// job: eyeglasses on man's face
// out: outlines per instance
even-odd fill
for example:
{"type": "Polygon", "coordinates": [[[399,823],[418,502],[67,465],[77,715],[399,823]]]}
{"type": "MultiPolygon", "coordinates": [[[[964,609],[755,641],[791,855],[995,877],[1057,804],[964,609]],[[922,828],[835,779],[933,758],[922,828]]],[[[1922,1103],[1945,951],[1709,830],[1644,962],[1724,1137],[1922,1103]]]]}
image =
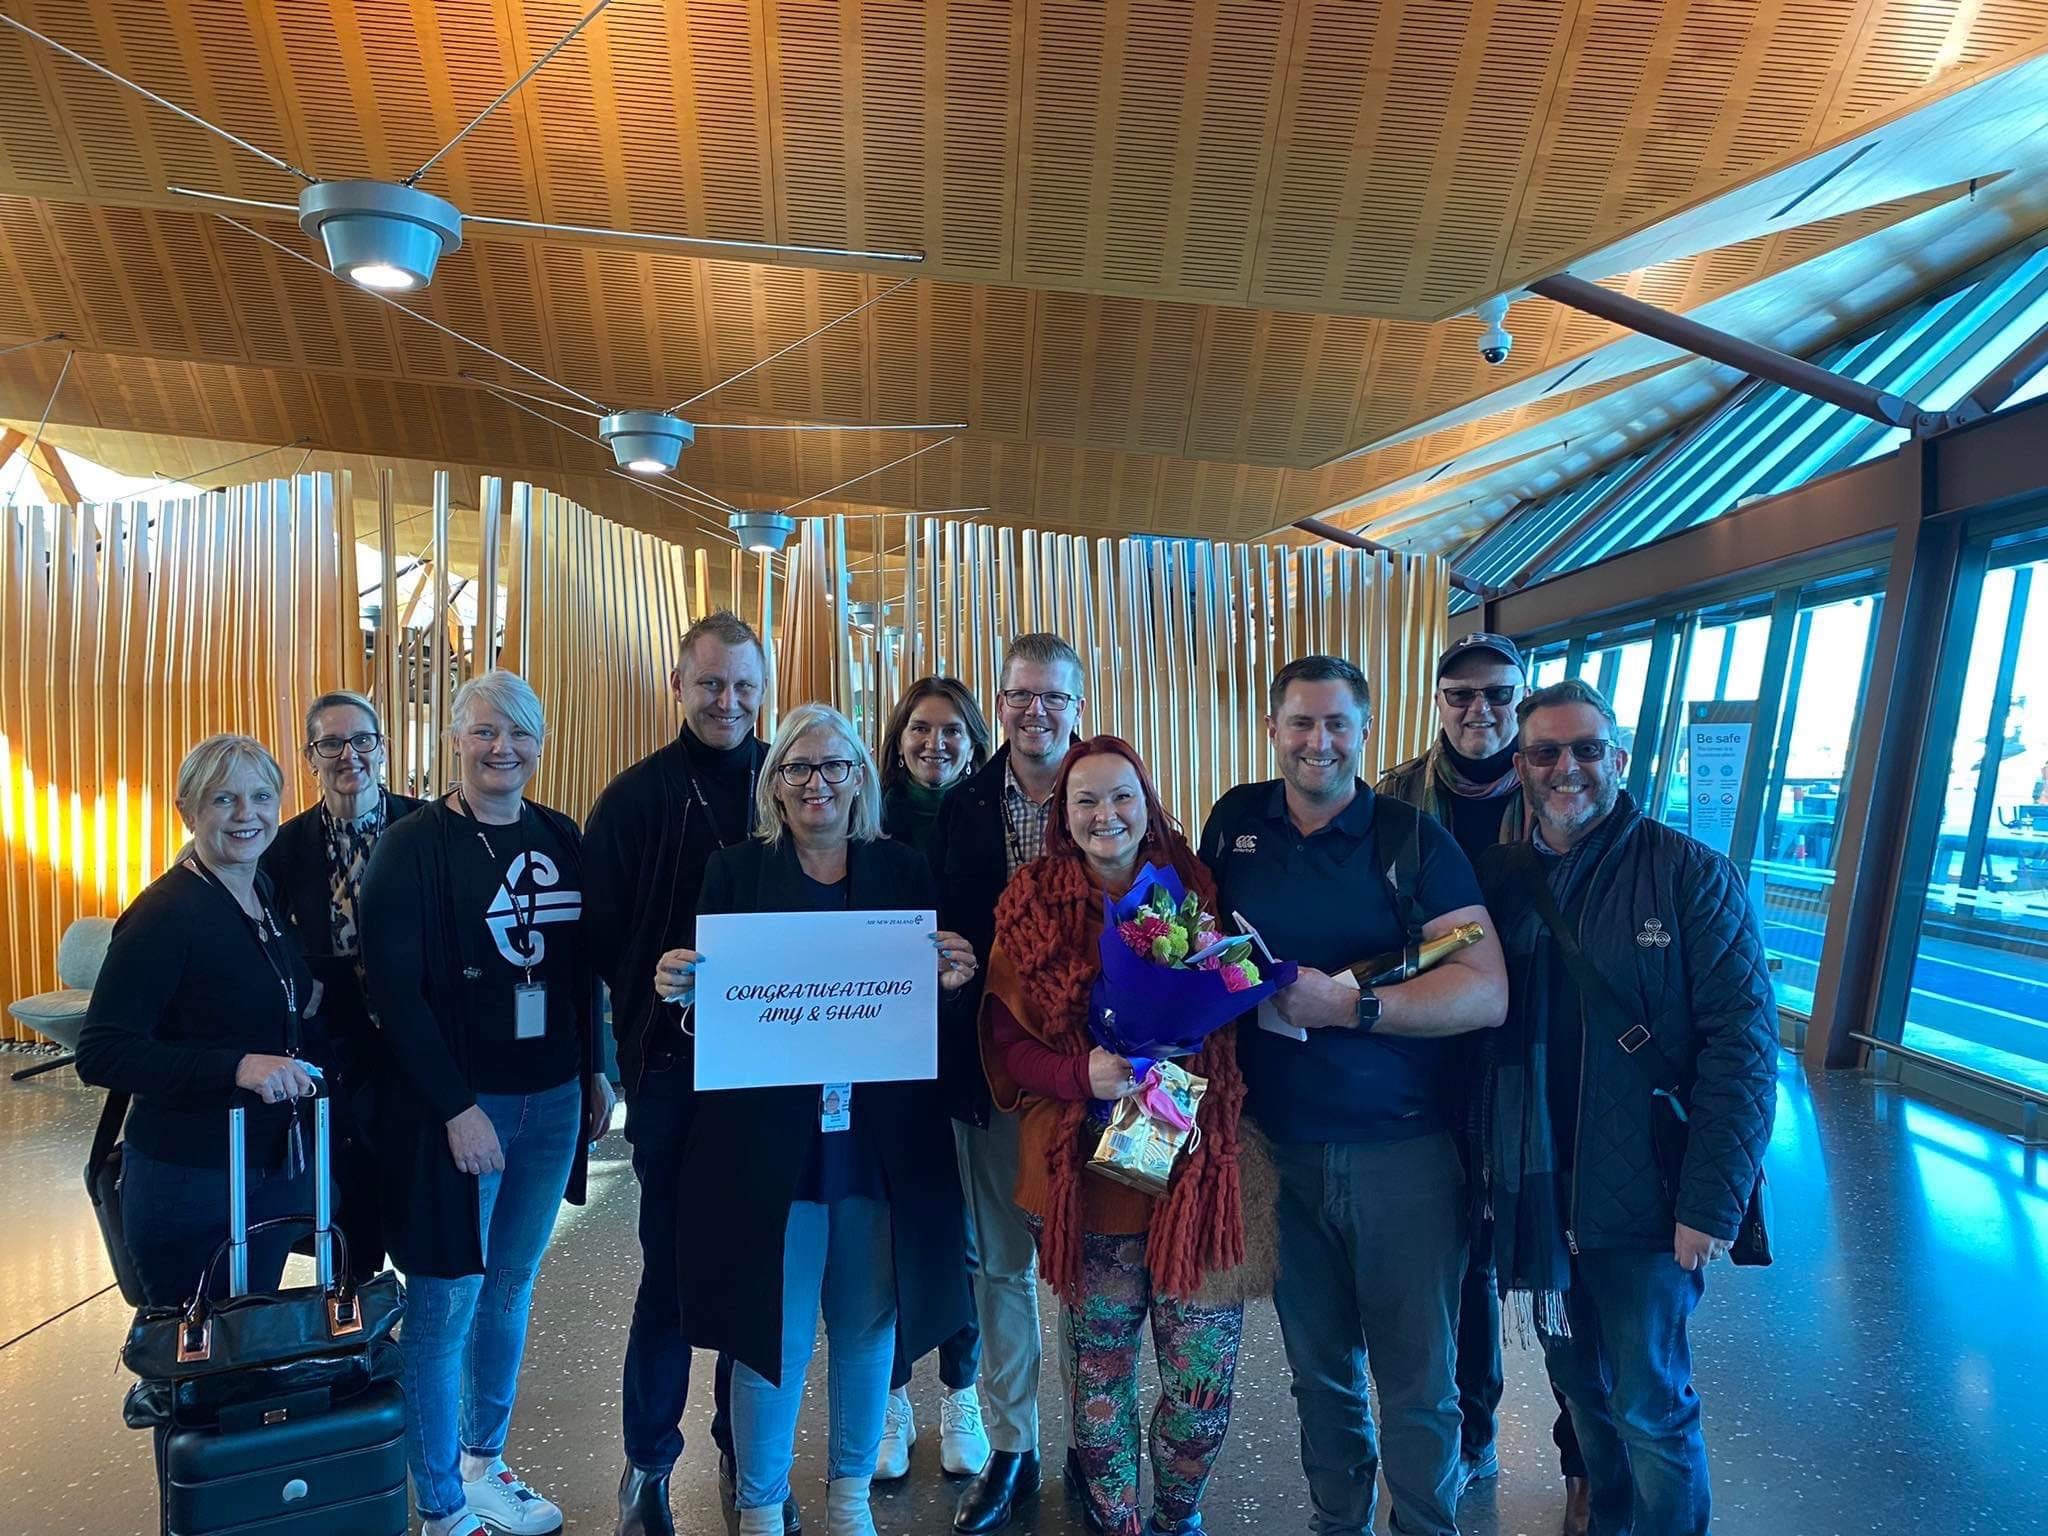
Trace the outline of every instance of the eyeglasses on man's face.
{"type": "Polygon", "coordinates": [[[1456,686],[1440,688],[1439,692],[1444,702],[1456,710],[1470,707],[1482,695],[1490,705],[1504,707],[1512,703],[1519,689],[1515,684],[1484,687],[1456,686]]]}
{"type": "Polygon", "coordinates": [[[1603,762],[1616,748],[1616,743],[1603,739],[1591,739],[1562,743],[1548,743],[1526,744],[1520,748],[1521,757],[1536,767],[1552,767],[1568,750],[1576,762],[1589,765],[1603,762]]]}
{"type": "Polygon", "coordinates": [[[373,732],[358,732],[346,737],[330,736],[318,738],[309,744],[312,751],[320,757],[329,760],[339,759],[346,750],[351,750],[366,758],[376,751],[384,739],[381,733],[373,732]]]}
{"type": "Polygon", "coordinates": [[[1076,701],[1076,695],[1063,691],[1038,691],[1021,688],[1011,688],[1000,691],[998,696],[1005,706],[1021,712],[1030,710],[1034,702],[1040,704],[1047,713],[1058,713],[1069,709],[1076,701]]]}
{"type": "Polygon", "coordinates": [[[814,773],[829,785],[844,784],[858,764],[848,759],[829,759],[814,763],[806,760],[792,759],[780,764],[777,771],[783,782],[793,787],[801,787],[809,782],[814,773]]]}

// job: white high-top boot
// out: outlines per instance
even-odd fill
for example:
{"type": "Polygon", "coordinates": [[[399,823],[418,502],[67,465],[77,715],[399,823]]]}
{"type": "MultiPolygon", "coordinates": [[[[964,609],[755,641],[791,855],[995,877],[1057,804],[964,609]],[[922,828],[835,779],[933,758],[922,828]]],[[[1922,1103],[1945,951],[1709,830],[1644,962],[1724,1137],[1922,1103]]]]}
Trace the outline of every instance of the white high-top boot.
{"type": "Polygon", "coordinates": [[[763,1508],[739,1510],[739,1536],[783,1536],[784,1526],[783,1507],[779,1504],[763,1508]]]}
{"type": "MultiPolygon", "coordinates": [[[[877,1536],[870,1506],[871,1477],[833,1479],[828,1486],[827,1519],[827,1536],[877,1536]]],[[[741,1536],[752,1536],[744,1531],[741,1536]]]]}

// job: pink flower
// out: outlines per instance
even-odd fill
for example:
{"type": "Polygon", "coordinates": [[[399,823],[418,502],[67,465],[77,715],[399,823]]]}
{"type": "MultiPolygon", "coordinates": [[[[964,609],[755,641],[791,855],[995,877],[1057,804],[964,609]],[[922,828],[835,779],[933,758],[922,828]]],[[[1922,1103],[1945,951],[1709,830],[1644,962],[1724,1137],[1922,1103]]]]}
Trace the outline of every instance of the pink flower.
{"type": "Polygon", "coordinates": [[[1221,976],[1226,990],[1233,993],[1250,989],[1255,983],[1245,976],[1243,966],[1239,964],[1232,964],[1221,967],[1221,976]]]}
{"type": "Polygon", "coordinates": [[[1147,914],[1125,921],[1118,925],[1119,936],[1137,953],[1150,955],[1160,940],[1170,935],[1170,925],[1162,918],[1147,914]]]}
{"type": "Polygon", "coordinates": [[[1193,949],[1198,950],[1205,949],[1219,942],[1222,935],[1213,928],[1204,928],[1198,931],[1193,942],[1193,949]]]}

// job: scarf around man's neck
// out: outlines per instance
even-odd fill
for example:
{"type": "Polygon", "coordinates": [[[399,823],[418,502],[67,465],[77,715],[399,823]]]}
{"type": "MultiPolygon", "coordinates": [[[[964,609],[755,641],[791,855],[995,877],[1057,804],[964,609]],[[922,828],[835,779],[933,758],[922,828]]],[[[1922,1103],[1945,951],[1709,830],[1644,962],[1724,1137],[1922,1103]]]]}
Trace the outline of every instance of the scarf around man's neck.
{"type": "Polygon", "coordinates": [[[1467,798],[1490,799],[1516,792],[1520,787],[1513,761],[1519,738],[1512,738],[1501,750],[1482,759],[1467,758],[1452,746],[1441,731],[1432,751],[1432,770],[1436,780],[1452,793],[1467,798]]]}
{"type": "MultiPolygon", "coordinates": [[[[1557,1156],[1557,1129],[1551,1115],[1549,1063],[1552,1031],[1584,1028],[1584,998],[1571,1017],[1560,1016],[1554,1005],[1560,995],[1578,998],[1556,943],[1533,910],[1533,899],[1525,894],[1518,904],[1537,936],[1527,955],[1511,962],[1511,995],[1519,1000],[1488,1044],[1491,1064],[1485,1114],[1495,1261],[1503,1298],[1503,1330],[1527,1346],[1539,1335],[1570,1337],[1564,1298],[1572,1273],[1565,1235],[1570,1217],[1569,1190],[1557,1156]]],[[[1524,879],[1543,879],[1569,922],[1605,852],[1628,820],[1624,802],[1570,852],[1562,855],[1540,850],[1531,841],[1516,851],[1518,885],[1524,879]]]]}

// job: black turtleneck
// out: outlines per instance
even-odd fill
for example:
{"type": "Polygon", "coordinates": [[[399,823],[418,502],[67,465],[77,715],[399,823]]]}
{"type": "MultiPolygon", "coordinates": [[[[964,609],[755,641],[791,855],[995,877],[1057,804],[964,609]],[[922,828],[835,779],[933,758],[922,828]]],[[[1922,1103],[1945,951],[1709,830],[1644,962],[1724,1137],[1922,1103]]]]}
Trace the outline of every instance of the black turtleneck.
{"type": "Polygon", "coordinates": [[[745,737],[733,748],[719,749],[704,742],[686,724],[681,734],[693,775],[708,805],[720,844],[728,845],[744,840],[751,825],[753,737],[745,737]]]}
{"type": "MultiPolygon", "coordinates": [[[[1467,857],[1476,863],[1482,850],[1499,843],[1507,803],[1504,797],[1479,798],[1453,794],[1446,797],[1450,804],[1452,833],[1467,857]]],[[[1518,738],[1513,738],[1499,751],[1483,759],[1470,759],[1457,751],[1446,736],[1441,739],[1442,752],[1449,765],[1466,780],[1477,783],[1490,783],[1511,772],[1518,738]]],[[[1519,793],[1519,787],[1506,793],[1519,793]]]]}

